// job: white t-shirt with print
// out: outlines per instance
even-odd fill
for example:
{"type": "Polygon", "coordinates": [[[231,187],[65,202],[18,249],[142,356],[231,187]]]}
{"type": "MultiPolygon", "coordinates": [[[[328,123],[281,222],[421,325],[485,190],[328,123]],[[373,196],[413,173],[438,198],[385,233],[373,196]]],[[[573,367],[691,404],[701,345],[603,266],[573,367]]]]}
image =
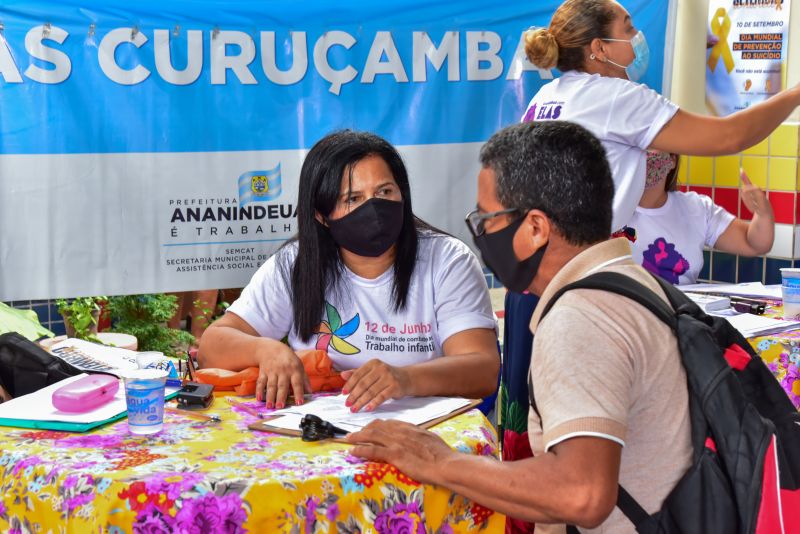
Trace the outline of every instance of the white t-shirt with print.
{"type": "Polygon", "coordinates": [[[663,127],[679,111],[677,106],[648,87],[628,80],[569,70],[557,79],[543,86],[531,100],[522,120],[562,120],[574,122],[584,127],[600,139],[605,149],[615,184],[612,227],[609,232],[620,229],[628,222],[640,200],[644,189],[646,166],[646,150],[663,127]]]}
{"type": "Polygon", "coordinates": [[[293,264],[297,251],[297,243],[288,245],[268,259],[258,270],[240,296],[228,310],[242,318],[262,336],[280,340],[288,335],[289,345],[295,350],[319,348],[327,350],[337,370],[355,369],[375,357],[391,365],[402,366],[423,362],[443,355],[442,344],[453,334],[472,328],[496,328],[487,286],[477,258],[465,244],[453,237],[422,232],[419,239],[418,260],[412,276],[405,310],[394,312],[392,294],[393,268],[375,279],[367,279],[357,276],[345,267],[339,291],[328,291],[326,310],[320,318],[320,329],[306,342],[302,341],[293,329],[293,308],[290,288],[280,271],[278,262],[283,261],[293,264]]]}
{"type": "Polygon", "coordinates": [[[718,239],[736,217],[714,203],[710,197],[692,192],[670,192],[663,207],[652,209],[637,207],[628,225],[635,231],[635,241],[632,245],[633,260],[673,284],[690,284],[695,283],[703,266],[703,246],[713,247],[718,239]]]}

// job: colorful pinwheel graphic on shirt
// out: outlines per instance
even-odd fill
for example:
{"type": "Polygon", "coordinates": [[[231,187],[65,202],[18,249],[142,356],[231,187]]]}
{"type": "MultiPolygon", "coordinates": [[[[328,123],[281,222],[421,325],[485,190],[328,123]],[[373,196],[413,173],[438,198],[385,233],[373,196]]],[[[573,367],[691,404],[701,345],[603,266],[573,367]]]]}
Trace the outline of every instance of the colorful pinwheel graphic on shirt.
{"type": "Polygon", "coordinates": [[[342,354],[347,355],[351,355],[359,353],[360,349],[344,340],[358,330],[360,323],[359,313],[343,324],[339,312],[333,306],[326,302],[325,306],[326,310],[326,320],[323,320],[319,327],[318,337],[315,349],[328,351],[330,347],[342,354]]]}

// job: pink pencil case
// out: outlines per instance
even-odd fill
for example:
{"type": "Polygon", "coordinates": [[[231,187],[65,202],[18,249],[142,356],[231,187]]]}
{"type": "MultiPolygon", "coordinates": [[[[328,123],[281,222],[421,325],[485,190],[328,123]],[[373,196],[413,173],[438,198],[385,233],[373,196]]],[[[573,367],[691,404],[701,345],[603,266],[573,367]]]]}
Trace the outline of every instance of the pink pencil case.
{"type": "Polygon", "coordinates": [[[115,376],[95,374],[81,378],[59,388],[52,395],[52,402],[55,408],[61,411],[75,413],[84,413],[95,409],[105,404],[114,398],[119,388],[119,379],[115,376]]]}

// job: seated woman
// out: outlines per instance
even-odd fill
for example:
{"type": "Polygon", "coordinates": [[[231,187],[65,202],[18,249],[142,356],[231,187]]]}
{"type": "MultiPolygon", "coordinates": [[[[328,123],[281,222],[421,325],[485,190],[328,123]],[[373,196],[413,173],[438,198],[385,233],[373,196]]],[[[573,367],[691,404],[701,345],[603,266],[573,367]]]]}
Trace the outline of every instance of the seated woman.
{"type": "Polygon", "coordinates": [[[371,410],[390,398],[436,395],[478,398],[492,393],[496,386],[500,363],[496,341],[495,324],[485,279],[476,258],[464,243],[433,228],[413,215],[407,171],[398,153],[387,141],[370,133],[343,131],[328,135],[313,146],[304,161],[300,175],[298,206],[298,233],[262,265],[226,314],[207,329],[200,342],[199,361],[202,366],[238,370],[258,365],[257,398],[266,400],[267,407],[283,407],[290,392],[298,404],[310,390],[304,368],[295,351],[314,348],[326,350],[346,381],[344,388],[351,411],[371,410]],[[280,341],[288,336],[288,345],[280,341]]]}
{"type": "Polygon", "coordinates": [[[754,214],[750,221],[738,218],[713,202],[710,197],[693,192],[678,192],[677,181],[678,155],[649,150],[647,158],[647,168],[645,191],[633,216],[622,234],[631,240],[634,260],[671,283],[683,285],[695,283],[703,266],[703,249],[708,246],[723,252],[745,256],[755,256],[767,253],[773,245],[775,222],[772,207],[764,192],[750,182],[745,173],[741,170],[741,198],[744,206],[754,214]]]}

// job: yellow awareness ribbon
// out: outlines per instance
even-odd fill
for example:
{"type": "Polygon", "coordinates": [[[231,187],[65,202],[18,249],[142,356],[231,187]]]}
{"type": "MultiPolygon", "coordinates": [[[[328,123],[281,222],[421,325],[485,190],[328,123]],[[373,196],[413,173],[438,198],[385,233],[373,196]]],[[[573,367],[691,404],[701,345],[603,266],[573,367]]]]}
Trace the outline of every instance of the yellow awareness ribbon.
{"type": "Polygon", "coordinates": [[[718,8],[711,21],[711,32],[719,38],[718,42],[712,48],[708,61],[708,65],[711,71],[714,71],[718,61],[721,55],[728,73],[734,69],[734,59],[731,53],[727,40],[731,27],[731,22],[726,12],[725,8],[718,8]]]}

